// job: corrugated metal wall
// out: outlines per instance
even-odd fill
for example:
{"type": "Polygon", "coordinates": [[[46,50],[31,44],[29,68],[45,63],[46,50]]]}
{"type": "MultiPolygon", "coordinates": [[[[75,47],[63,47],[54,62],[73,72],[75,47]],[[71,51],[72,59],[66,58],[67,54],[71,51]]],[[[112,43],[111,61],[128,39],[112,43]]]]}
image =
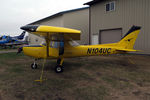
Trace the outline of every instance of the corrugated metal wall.
{"type": "MultiPolygon", "coordinates": [[[[79,11],[74,11],[66,13],[62,14],[64,15],[58,16],[51,18],[35,23],[34,25],[47,25],[54,26],[65,27],[70,28],[77,29],[82,31],[81,36],[81,40],[79,41],[77,41],[81,44],[89,44],[89,9],[87,8],[88,9],[77,10],[79,11]]],[[[30,45],[31,44],[38,44],[42,42],[43,41],[45,41],[39,37],[35,36],[36,35],[29,34],[30,45]],[[39,39],[38,40],[38,41],[35,40],[39,39]]]]}
{"type": "MultiPolygon", "coordinates": [[[[59,27],[63,26],[63,23],[62,16],[58,16],[54,18],[53,18],[49,20],[50,19],[44,20],[41,22],[39,22],[33,25],[44,25],[57,26],[61,26],[59,27]]],[[[45,39],[42,38],[38,36],[31,34],[29,34],[29,43],[32,44],[41,44],[39,43],[45,42],[45,39]]]]}
{"type": "Polygon", "coordinates": [[[149,41],[150,35],[150,0],[106,0],[106,1],[95,4],[90,6],[91,12],[91,35],[94,34],[98,34],[100,30],[109,29],[122,28],[123,30],[123,35],[127,32],[132,25],[135,25],[142,26],[142,29],[136,42],[135,47],[137,49],[144,50],[144,53],[150,53],[150,39],[149,41]],[[106,12],[105,7],[106,3],[110,2],[111,1],[115,1],[115,11],[106,12]]]}
{"type": "Polygon", "coordinates": [[[67,13],[63,15],[64,17],[63,16],[64,23],[64,27],[72,28],[74,29],[81,30],[82,34],[81,32],[81,40],[77,42],[79,42],[79,44],[89,44],[89,9],[83,9],[85,10],[81,10],[73,12],[67,13]]]}

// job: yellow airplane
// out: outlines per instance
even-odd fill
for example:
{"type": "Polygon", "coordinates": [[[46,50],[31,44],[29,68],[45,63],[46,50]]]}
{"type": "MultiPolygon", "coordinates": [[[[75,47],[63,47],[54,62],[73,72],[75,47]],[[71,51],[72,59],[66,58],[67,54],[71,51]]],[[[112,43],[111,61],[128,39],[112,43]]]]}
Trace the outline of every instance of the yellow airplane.
{"type": "MultiPolygon", "coordinates": [[[[41,26],[31,25],[27,25],[20,28],[32,34],[34,34],[44,38],[46,42],[45,44],[35,45],[30,45],[19,48],[18,51],[19,52],[23,51],[25,55],[33,57],[36,59],[41,59],[42,58],[47,59],[57,59],[57,63],[55,69],[56,73],[60,73],[63,72],[64,66],[63,67],[64,58],[74,57],[89,56],[103,55],[118,54],[122,53],[135,52],[139,50],[134,50],[133,47],[135,43],[137,37],[140,31],[141,27],[137,26],[133,26],[119,42],[115,43],[107,44],[89,45],[78,45],[78,46],[73,44],[73,40],[80,40],[80,36],[81,32],[78,30],[71,29],[67,28],[50,26],[40,25],[41,26]]],[[[38,68],[37,67],[36,60],[35,60],[33,64],[31,64],[31,68],[34,69],[38,68]]]]}

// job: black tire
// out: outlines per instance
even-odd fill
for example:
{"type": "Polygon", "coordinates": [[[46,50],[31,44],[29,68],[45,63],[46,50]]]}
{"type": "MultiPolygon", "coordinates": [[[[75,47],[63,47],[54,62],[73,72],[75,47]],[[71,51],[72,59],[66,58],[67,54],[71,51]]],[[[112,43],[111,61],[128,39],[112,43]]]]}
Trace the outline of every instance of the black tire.
{"type": "Polygon", "coordinates": [[[37,69],[37,64],[33,64],[35,63],[31,64],[31,68],[33,69],[37,69]]]}
{"type": "Polygon", "coordinates": [[[64,68],[63,66],[59,65],[58,64],[55,68],[55,72],[58,73],[62,73],[64,68]]]}

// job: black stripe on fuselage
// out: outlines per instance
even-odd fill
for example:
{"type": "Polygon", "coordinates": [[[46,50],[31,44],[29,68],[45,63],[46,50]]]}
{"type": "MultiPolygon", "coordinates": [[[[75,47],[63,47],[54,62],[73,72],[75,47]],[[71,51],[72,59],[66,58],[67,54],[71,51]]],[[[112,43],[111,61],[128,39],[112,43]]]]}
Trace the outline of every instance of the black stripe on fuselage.
{"type": "Polygon", "coordinates": [[[20,29],[31,32],[36,32],[36,29],[40,26],[36,25],[25,25],[27,26],[22,26],[20,29]]]}

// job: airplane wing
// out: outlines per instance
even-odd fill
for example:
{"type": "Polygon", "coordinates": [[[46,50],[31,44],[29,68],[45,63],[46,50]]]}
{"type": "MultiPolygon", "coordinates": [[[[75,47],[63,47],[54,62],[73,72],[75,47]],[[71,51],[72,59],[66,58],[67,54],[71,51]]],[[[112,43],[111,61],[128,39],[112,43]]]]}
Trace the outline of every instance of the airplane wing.
{"type": "Polygon", "coordinates": [[[57,41],[64,39],[64,41],[79,40],[80,40],[80,37],[81,31],[73,29],[66,28],[60,27],[48,26],[42,25],[38,26],[34,25],[27,25],[20,28],[31,33],[37,35],[41,37],[44,37],[46,39],[48,38],[50,40],[59,40],[57,41]]]}
{"type": "MultiPolygon", "coordinates": [[[[49,55],[49,41],[69,41],[76,40],[80,40],[80,36],[81,32],[78,30],[71,29],[67,28],[60,27],[48,26],[42,25],[38,26],[34,25],[27,25],[20,28],[30,33],[40,36],[40,37],[44,37],[46,41],[47,46],[46,44],[47,52],[47,58],[49,55]]],[[[60,48],[59,49],[59,56],[61,56],[64,52],[64,47],[60,48]]]]}

